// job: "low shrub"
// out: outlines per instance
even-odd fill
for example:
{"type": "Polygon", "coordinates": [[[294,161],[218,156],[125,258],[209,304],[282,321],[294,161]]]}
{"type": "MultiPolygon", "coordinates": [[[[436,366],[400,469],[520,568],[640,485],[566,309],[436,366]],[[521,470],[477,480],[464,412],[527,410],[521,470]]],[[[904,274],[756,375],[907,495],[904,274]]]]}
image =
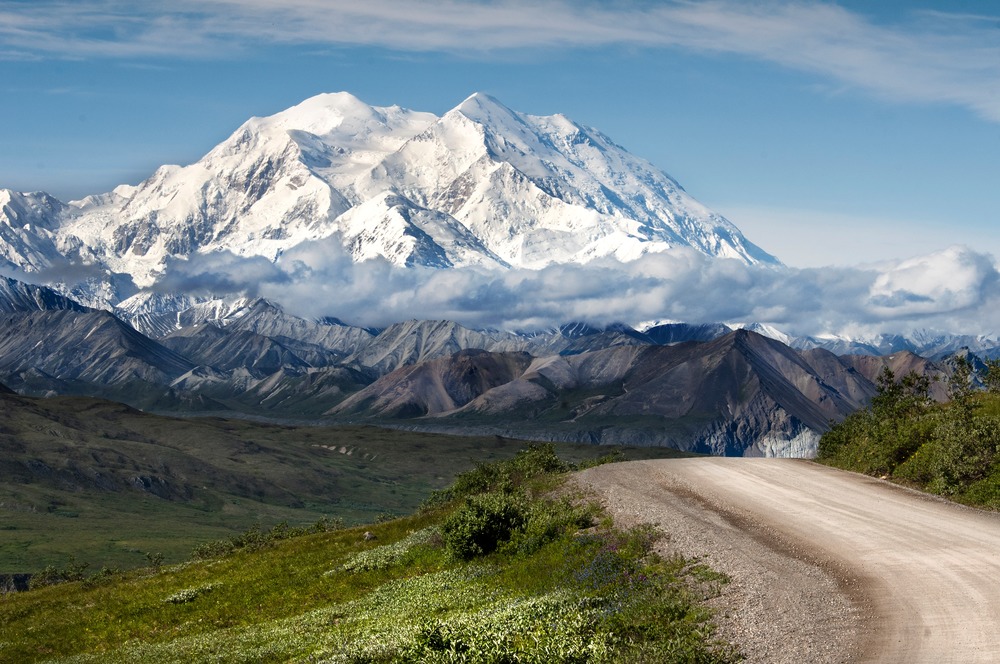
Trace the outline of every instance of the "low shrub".
{"type": "Polygon", "coordinates": [[[457,559],[464,560],[491,553],[510,539],[514,532],[520,530],[528,521],[528,506],[526,501],[521,495],[501,492],[494,492],[467,498],[465,503],[442,522],[441,532],[447,550],[457,559]]]}
{"type": "Polygon", "coordinates": [[[560,473],[571,469],[569,465],[561,461],[555,452],[555,447],[551,443],[537,444],[533,443],[510,459],[489,463],[478,464],[474,469],[458,475],[450,488],[432,492],[421,508],[425,510],[440,506],[462,497],[496,491],[510,492],[532,478],[545,474],[560,473]]]}
{"type": "Polygon", "coordinates": [[[299,527],[289,526],[287,522],[282,521],[267,531],[262,531],[259,525],[255,525],[242,533],[226,538],[205,543],[197,546],[192,552],[192,559],[204,559],[225,557],[239,550],[258,550],[278,541],[311,534],[334,531],[343,528],[343,520],[339,518],[332,519],[324,517],[311,526],[299,527]]]}
{"type": "Polygon", "coordinates": [[[405,538],[394,543],[380,546],[359,552],[350,557],[340,568],[327,573],[330,574],[338,571],[357,572],[387,569],[400,564],[404,562],[414,548],[430,545],[441,538],[439,528],[432,526],[412,533],[405,538]]]}
{"type": "Polygon", "coordinates": [[[209,584],[198,587],[183,589],[174,593],[163,600],[164,603],[175,604],[183,604],[192,602],[200,596],[209,593],[217,588],[219,584],[209,584]]]}
{"type": "Polygon", "coordinates": [[[66,567],[60,569],[51,565],[47,566],[40,572],[31,576],[29,583],[29,589],[35,589],[67,582],[82,581],[85,579],[85,571],[89,567],[89,563],[85,562],[78,562],[71,556],[66,567]]]}

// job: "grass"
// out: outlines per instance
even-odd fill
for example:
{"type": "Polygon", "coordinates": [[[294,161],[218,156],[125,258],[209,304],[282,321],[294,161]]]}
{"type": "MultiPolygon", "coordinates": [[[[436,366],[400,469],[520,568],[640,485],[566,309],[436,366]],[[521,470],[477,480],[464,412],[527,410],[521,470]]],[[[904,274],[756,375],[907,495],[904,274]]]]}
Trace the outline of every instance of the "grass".
{"type": "Polygon", "coordinates": [[[528,451],[508,461],[478,466],[414,515],[368,526],[274,540],[216,558],[104,576],[87,582],[67,583],[0,598],[0,660],[24,662],[210,662],[729,662],[737,659],[730,648],[713,640],[710,613],[697,602],[707,579],[718,584],[719,576],[679,559],[663,559],[650,552],[653,534],[647,527],[627,532],[616,530],[597,508],[568,497],[552,497],[561,484],[561,461],[544,473],[528,451]],[[500,537],[493,553],[462,559],[446,544],[445,525],[469,503],[490,495],[517,496],[525,524],[500,537]]]}
{"type": "MultiPolygon", "coordinates": [[[[4,396],[0,401],[4,416],[0,429],[0,574],[35,572],[48,565],[64,566],[71,556],[97,567],[132,568],[146,564],[147,554],[163,554],[167,563],[182,561],[198,543],[219,539],[259,523],[264,529],[284,521],[294,525],[312,524],[322,517],[341,518],[348,524],[371,522],[381,515],[411,514],[430,493],[448,485],[456,475],[480,463],[511,457],[524,443],[492,436],[454,436],[357,426],[319,427],[278,425],[214,418],[172,418],[143,413],[122,405],[97,399],[66,397],[44,399],[4,396]]],[[[607,448],[584,445],[560,445],[560,455],[575,462],[607,453],[607,448]]],[[[670,455],[670,449],[625,450],[626,459],[670,455]]]]}

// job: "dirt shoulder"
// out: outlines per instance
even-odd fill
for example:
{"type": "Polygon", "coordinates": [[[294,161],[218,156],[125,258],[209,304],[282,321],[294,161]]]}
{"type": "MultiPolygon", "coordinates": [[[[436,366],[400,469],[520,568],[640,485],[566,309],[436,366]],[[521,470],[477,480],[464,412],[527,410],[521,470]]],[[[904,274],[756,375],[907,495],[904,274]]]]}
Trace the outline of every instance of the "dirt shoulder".
{"type": "Polygon", "coordinates": [[[712,603],[718,610],[719,636],[738,645],[750,662],[1000,662],[1000,640],[994,636],[1000,615],[1000,541],[1000,517],[949,504],[880,481],[802,461],[762,459],[714,459],[708,458],[633,462],[601,466],[576,474],[576,481],[600,497],[619,524],[655,523],[667,534],[659,546],[662,553],[698,557],[733,579],[712,603]]]}

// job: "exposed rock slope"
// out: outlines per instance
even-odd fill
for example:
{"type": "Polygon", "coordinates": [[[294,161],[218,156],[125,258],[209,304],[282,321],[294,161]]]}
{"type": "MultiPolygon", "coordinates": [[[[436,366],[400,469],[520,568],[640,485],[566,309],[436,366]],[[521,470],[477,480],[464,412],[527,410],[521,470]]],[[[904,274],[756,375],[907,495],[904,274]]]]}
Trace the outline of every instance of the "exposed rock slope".
{"type": "Polygon", "coordinates": [[[447,359],[437,359],[402,368],[388,374],[335,408],[333,413],[401,418],[430,416],[440,424],[463,426],[489,425],[525,435],[598,442],[667,445],[681,449],[727,455],[803,456],[811,454],[830,421],[839,419],[863,405],[876,391],[872,382],[846,362],[823,350],[798,352],[781,343],[749,331],[741,330],[707,343],[690,342],[673,346],[625,345],[577,354],[530,358],[522,353],[459,353],[447,359]],[[455,376],[477,376],[474,389],[455,389],[455,376]]]}

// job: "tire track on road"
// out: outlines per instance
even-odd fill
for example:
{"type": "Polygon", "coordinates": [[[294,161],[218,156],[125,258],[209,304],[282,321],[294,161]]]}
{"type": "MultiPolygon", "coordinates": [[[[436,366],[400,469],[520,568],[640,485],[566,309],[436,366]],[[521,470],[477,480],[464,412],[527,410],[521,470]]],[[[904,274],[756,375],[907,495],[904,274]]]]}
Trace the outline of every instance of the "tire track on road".
{"type": "Polygon", "coordinates": [[[1000,515],[967,508],[875,479],[801,460],[720,458],[696,458],[610,464],[578,473],[578,481],[601,496],[614,516],[625,523],[656,522],[666,531],[665,551],[701,557],[734,579],[719,600],[722,636],[737,641],[752,662],[1000,662],[1000,515]]]}

